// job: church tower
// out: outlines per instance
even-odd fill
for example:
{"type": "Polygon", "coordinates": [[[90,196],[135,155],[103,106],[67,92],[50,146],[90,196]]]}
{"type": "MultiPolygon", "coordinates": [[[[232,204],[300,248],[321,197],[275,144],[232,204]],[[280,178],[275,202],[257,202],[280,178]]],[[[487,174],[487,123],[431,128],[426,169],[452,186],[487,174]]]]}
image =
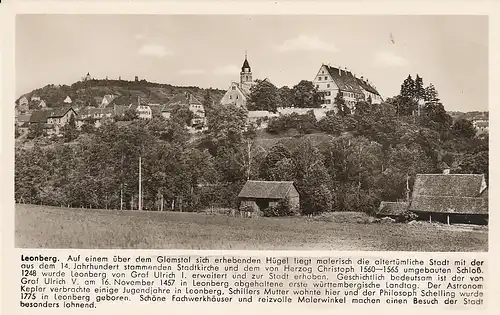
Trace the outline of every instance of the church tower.
{"type": "Polygon", "coordinates": [[[251,68],[247,59],[247,54],[245,51],[245,59],[243,65],[241,69],[240,76],[240,84],[241,86],[246,85],[251,85],[253,81],[252,79],[252,75],[251,68]]]}

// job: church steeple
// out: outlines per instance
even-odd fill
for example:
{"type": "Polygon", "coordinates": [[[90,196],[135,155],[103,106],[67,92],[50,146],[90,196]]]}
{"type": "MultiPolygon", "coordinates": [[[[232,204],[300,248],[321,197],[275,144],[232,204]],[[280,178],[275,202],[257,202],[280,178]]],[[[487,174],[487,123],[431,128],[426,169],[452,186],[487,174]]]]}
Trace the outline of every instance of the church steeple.
{"type": "Polygon", "coordinates": [[[240,84],[242,85],[246,83],[250,83],[254,80],[252,80],[252,75],[251,68],[247,59],[247,53],[245,50],[245,59],[242,66],[240,74],[240,84]]]}

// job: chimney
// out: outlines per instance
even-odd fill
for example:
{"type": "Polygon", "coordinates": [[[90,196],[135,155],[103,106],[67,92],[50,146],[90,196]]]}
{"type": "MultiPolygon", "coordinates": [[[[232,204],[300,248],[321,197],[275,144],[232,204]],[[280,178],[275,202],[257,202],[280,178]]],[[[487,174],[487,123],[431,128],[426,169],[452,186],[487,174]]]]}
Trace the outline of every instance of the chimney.
{"type": "Polygon", "coordinates": [[[445,168],[443,171],[443,174],[447,175],[450,174],[450,169],[449,168],[445,168]]]}

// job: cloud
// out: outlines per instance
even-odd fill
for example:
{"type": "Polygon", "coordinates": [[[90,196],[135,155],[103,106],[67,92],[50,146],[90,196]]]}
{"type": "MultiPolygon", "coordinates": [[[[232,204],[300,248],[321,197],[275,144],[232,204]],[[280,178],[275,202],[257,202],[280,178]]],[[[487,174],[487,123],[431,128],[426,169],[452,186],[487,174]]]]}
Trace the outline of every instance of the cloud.
{"type": "Polygon", "coordinates": [[[297,51],[321,51],[334,52],[339,51],[335,45],[326,42],[322,40],[317,36],[301,35],[293,39],[288,39],[284,41],[281,45],[276,46],[276,50],[280,52],[297,51]]]}
{"type": "Polygon", "coordinates": [[[391,51],[380,51],[375,54],[374,60],[374,64],[379,66],[396,67],[403,67],[409,65],[409,61],[403,57],[402,57],[391,51]]]}
{"type": "Polygon", "coordinates": [[[162,45],[158,44],[143,44],[137,52],[141,55],[157,57],[164,57],[164,56],[173,54],[173,52],[169,51],[167,48],[162,45]]]}
{"type": "Polygon", "coordinates": [[[184,69],[178,72],[180,73],[178,74],[183,75],[192,75],[203,74],[205,71],[202,69],[184,69]]]}
{"type": "Polygon", "coordinates": [[[225,75],[232,75],[239,74],[241,70],[238,66],[234,65],[228,65],[224,66],[221,66],[214,69],[213,72],[216,75],[224,76],[225,75]]]}

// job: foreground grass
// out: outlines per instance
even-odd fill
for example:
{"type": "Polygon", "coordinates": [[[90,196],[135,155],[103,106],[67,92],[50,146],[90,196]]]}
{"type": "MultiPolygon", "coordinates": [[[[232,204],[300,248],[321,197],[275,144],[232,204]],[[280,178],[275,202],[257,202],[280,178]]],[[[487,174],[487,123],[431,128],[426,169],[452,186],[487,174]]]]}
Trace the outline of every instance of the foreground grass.
{"type": "Polygon", "coordinates": [[[15,225],[16,247],[31,248],[79,248],[96,249],[129,248],[152,249],[198,249],[279,250],[346,250],[395,251],[487,251],[488,237],[487,230],[470,230],[438,229],[432,226],[397,224],[368,224],[325,222],[300,218],[239,218],[191,213],[90,210],[24,205],[16,205],[15,225]]]}

